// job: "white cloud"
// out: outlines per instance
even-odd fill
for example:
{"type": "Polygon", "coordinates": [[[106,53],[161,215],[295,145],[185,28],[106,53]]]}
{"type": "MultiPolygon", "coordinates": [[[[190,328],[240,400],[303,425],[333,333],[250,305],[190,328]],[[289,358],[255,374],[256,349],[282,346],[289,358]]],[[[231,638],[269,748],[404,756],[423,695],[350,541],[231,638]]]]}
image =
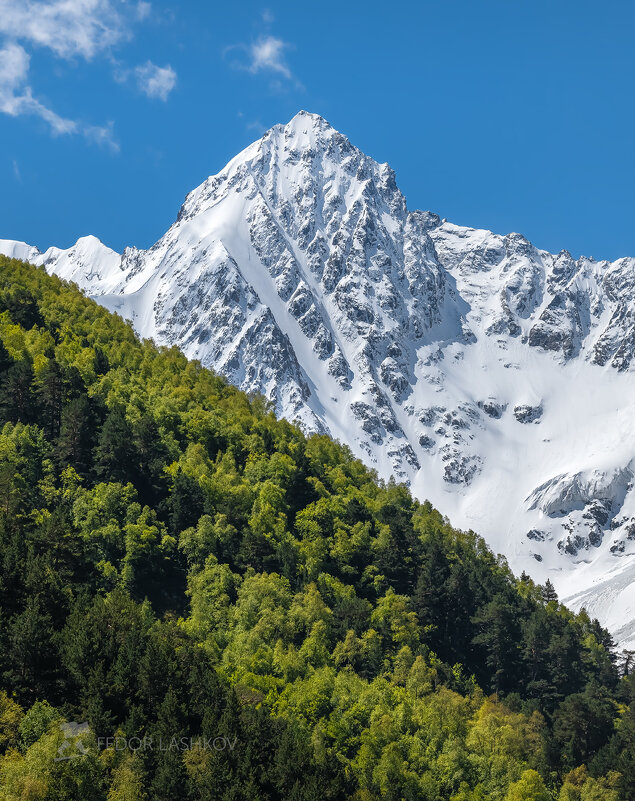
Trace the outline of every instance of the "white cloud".
{"type": "Polygon", "coordinates": [[[62,134],[75,133],[77,129],[77,122],[61,117],[34,97],[31,87],[27,85],[30,57],[28,53],[18,44],[12,43],[0,50],[0,111],[12,116],[18,116],[24,114],[29,114],[38,116],[47,122],[54,134],[62,134]]]}
{"type": "Polygon", "coordinates": [[[118,147],[113,137],[112,124],[105,127],[81,125],[78,121],[62,117],[32,95],[34,90],[27,83],[29,70],[30,56],[19,44],[11,43],[0,50],[0,111],[11,116],[30,115],[39,117],[47,123],[54,135],[82,134],[90,140],[116,151],[118,147]]]}
{"type": "Polygon", "coordinates": [[[0,51],[0,93],[9,92],[11,93],[24,83],[28,74],[30,58],[22,46],[11,44],[0,51]]]}
{"type": "Polygon", "coordinates": [[[177,77],[175,72],[169,64],[162,68],[148,60],[146,63],[135,68],[134,73],[139,89],[149,97],[156,98],[166,101],[169,94],[175,86],[177,77]]]}
{"type": "MultiPolygon", "coordinates": [[[[62,117],[35,97],[29,81],[30,56],[26,48],[46,48],[56,56],[68,60],[79,58],[89,61],[103,54],[115,65],[111,51],[115,46],[132,38],[134,24],[146,19],[151,15],[152,5],[146,0],[54,0],[0,0],[0,38],[4,36],[5,44],[0,41],[0,112],[14,116],[27,114],[37,116],[44,120],[55,135],[80,133],[90,140],[115,152],[120,148],[113,138],[113,123],[102,126],[85,125],[75,120],[62,117]]],[[[176,82],[176,74],[171,66],[159,67],[149,61],[133,70],[119,68],[115,70],[114,79],[124,81],[133,73],[141,90],[150,97],[158,97],[165,101],[176,82]]]]}
{"type": "Polygon", "coordinates": [[[260,120],[255,120],[246,124],[246,129],[250,131],[252,130],[258,133],[259,135],[265,132],[266,128],[265,127],[260,120]]]}
{"type": "Polygon", "coordinates": [[[150,15],[152,7],[150,2],[146,2],[142,1],[138,2],[136,6],[136,15],[137,19],[141,21],[145,19],[150,15]]]}
{"type": "MultiPolygon", "coordinates": [[[[267,74],[271,77],[278,76],[271,83],[272,90],[277,91],[281,89],[283,81],[293,82],[298,88],[302,88],[301,84],[296,80],[285,58],[286,51],[293,49],[293,45],[276,36],[264,33],[250,43],[243,43],[229,46],[224,50],[224,54],[235,53],[235,59],[229,63],[231,67],[254,74],[260,73],[267,74]]],[[[261,15],[266,27],[273,21],[273,17],[269,11],[265,10],[261,15]]]]}
{"type": "Polygon", "coordinates": [[[268,70],[279,73],[289,79],[292,77],[291,72],[285,62],[284,57],[284,52],[290,45],[282,40],[273,36],[269,35],[260,38],[248,46],[247,50],[249,58],[249,62],[247,68],[250,72],[255,73],[268,70]]]}
{"type": "Polygon", "coordinates": [[[88,60],[123,40],[130,39],[132,35],[129,10],[123,2],[108,0],[54,0],[35,2],[31,0],[0,0],[0,32],[12,39],[19,40],[50,49],[58,56],[67,59],[78,55],[88,60]]]}
{"type": "Polygon", "coordinates": [[[111,121],[104,126],[85,126],[82,131],[85,137],[89,140],[104,148],[108,149],[114,153],[119,152],[120,147],[114,136],[114,123],[111,121]]]}

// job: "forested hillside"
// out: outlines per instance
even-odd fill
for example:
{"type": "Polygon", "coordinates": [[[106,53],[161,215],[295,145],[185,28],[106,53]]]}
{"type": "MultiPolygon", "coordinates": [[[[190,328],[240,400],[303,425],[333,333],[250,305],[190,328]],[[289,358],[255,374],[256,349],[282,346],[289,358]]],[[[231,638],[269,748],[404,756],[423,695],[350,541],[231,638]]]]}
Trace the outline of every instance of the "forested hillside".
{"type": "Polygon", "coordinates": [[[635,795],[635,678],[612,656],[610,635],[583,613],[575,615],[559,604],[552,587],[515,577],[476,534],[455,531],[428,503],[418,503],[401,484],[382,485],[347,449],[322,436],[305,437],[297,427],[274,417],[261,397],[250,398],[177,351],[138,341],[129,325],[44,271],[0,256],[0,799],[122,801],[309,799],[468,801],[632,801],[635,795]],[[87,722],[90,729],[73,737],[63,721],[87,722]]]}

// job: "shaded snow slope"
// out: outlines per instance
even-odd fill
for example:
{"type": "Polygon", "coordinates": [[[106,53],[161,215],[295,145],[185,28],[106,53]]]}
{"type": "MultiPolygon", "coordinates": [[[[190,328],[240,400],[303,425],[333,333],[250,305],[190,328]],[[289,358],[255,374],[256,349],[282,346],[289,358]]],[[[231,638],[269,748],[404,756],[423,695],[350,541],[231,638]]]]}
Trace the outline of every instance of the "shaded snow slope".
{"type": "Polygon", "coordinates": [[[344,442],[382,476],[408,481],[418,497],[430,499],[457,526],[477,530],[519,572],[524,569],[541,582],[548,577],[575,608],[584,605],[626,643],[635,643],[635,431],[633,425],[635,407],[635,259],[601,262],[538,250],[518,233],[504,236],[450,224],[429,212],[409,211],[391,169],[368,158],[322,118],[302,111],[286,126],[277,125],[188,195],[175,223],[152,248],[116,254],[93,237],[84,237],[67,251],[51,248],[43,254],[23,243],[0,241],[0,252],[33,262],[77,283],[102,304],[132,320],[141,335],[181,348],[247,391],[261,391],[274,401],[278,412],[309,430],[326,431],[344,442]]]}

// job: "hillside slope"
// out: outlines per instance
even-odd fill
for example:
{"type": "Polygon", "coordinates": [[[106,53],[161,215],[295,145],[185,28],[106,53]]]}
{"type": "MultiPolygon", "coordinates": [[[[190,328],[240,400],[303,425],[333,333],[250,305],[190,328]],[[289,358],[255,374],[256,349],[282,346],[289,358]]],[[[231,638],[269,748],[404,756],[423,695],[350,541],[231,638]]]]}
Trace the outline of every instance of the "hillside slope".
{"type": "Polygon", "coordinates": [[[20,243],[0,242],[0,250],[29,260],[78,284],[103,304],[132,320],[139,334],[178,347],[247,391],[263,392],[286,419],[299,421],[305,431],[329,432],[384,477],[407,481],[419,499],[429,499],[458,526],[476,530],[519,571],[525,570],[539,581],[552,580],[562,596],[598,615],[624,645],[635,643],[635,494],[633,490],[635,326],[633,322],[635,259],[606,263],[538,250],[519,234],[500,235],[454,225],[428,212],[410,211],[388,165],[374,162],[319,116],[301,112],[287,126],[277,125],[188,195],[174,225],[148,252],[128,247],[121,257],[92,237],[81,238],[70,250],[51,248],[42,254],[20,243]]]}
{"type": "Polygon", "coordinates": [[[538,587],[526,576],[517,579],[477,536],[456,531],[430,505],[416,502],[402,485],[383,484],[344,447],[275,418],[262,397],[249,397],[180,353],[138,340],[127,324],[45,271],[0,256],[0,793],[5,800],[66,801],[257,799],[440,799],[451,801],[596,798],[623,801],[633,797],[635,728],[632,675],[619,679],[608,633],[585,614],[574,615],[558,603],[552,586],[538,587]]]}

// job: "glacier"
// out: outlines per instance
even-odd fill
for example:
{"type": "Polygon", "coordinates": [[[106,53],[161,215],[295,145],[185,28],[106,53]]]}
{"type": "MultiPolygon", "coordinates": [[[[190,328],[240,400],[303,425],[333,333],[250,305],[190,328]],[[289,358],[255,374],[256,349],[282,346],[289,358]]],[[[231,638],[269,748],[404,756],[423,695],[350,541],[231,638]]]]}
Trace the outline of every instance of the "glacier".
{"type": "Polygon", "coordinates": [[[279,414],[298,422],[306,432],[326,432],[343,442],[382,478],[408,482],[417,498],[428,499],[458,527],[477,531],[518,572],[524,570],[540,583],[550,578],[564,601],[600,619],[624,648],[635,646],[635,258],[601,261],[539,250],[517,232],[505,235],[455,225],[428,211],[409,210],[391,168],[368,157],[318,115],[300,111],[287,125],[276,125],[188,195],[173,226],[147,251],[128,246],[120,255],[89,235],[68,249],[50,248],[44,252],[21,242],[0,239],[0,253],[26,260],[75,283],[100,303],[130,320],[140,335],[180,349],[247,391],[266,394],[279,414]]]}

